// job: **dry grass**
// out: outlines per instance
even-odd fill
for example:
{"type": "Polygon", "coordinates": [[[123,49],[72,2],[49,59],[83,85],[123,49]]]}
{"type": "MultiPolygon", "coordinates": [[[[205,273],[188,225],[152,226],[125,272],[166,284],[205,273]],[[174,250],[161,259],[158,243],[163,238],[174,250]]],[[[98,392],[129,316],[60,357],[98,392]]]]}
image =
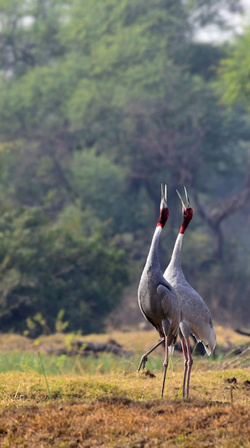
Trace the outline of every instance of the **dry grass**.
{"type": "Polygon", "coordinates": [[[192,378],[191,399],[187,402],[179,398],[182,372],[169,372],[166,393],[164,399],[160,400],[161,372],[157,373],[155,377],[139,373],[118,375],[114,373],[109,375],[55,376],[48,376],[51,398],[49,396],[45,381],[43,376],[32,372],[19,374],[13,372],[0,375],[1,392],[0,409],[0,446],[5,447],[100,447],[127,447],[131,448],[168,447],[249,447],[249,422],[250,418],[248,373],[246,369],[224,371],[195,370],[192,378]],[[237,384],[226,382],[231,378],[237,378],[237,384]]]}
{"type": "Polygon", "coordinates": [[[142,403],[119,399],[104,399],[93,403],[60,405],[50,404],[45,407],[34,406],[5,411],[0,417],[0,433],[1,446],[8,447],[81,447],[85,448],[100,447],[140,448],[163,447],[219,447],[232,448],[249,446],[248,432],[249,416],[243,407],[232,408],[229,404],[206,404],[202,402],[194,402],[187,404],[179,402],[172,403],[160,401],[142,403]]]}
{"type": "MultiPolygon", "coordinates": [[[[67,374],[47,375],[49,391],[41,370],[33,371],[28,365],[24,373],[14,371],[0,374],[0,447],[39,447],[74,448],[79,447],[135,448],[170,447],[192,448],[223,447],[227,448],[250,447],[249,423],[250,419],[250,384],[249,369],[240,367],[223,370],[225,364],[199,357],[195,358],[191,382],[190,401],[181,400],[181,391],[183,364],[181,354],[175,353],[169,368],[164,399],[159,399],[162,379],[162,351],[154,356],[148,364],[154,375],[149,375],[135,371],[141,354],[158,340],[156,332],[152,332],[128,333],[115,332],[108,335],[92,335],[82,339],[104,342],[111,338],[122,344],[125,349],[134,351],[136,356],[124,363],[115,358],[108,373],[103,367],[106,357],[101,355],[96,361],[94,374],[84,369],[84,365],[76,360],[77,374],[67,374]]],[[[10,335],[6,338],[0,338],[0,343],[5,351],[9,348],[36,354],[38,350],[45,351],[45,347],[57,347],[61,344],[69,343],[72,336],[59,335],[41,338],[37,341],[31,341],[25,338],[10,335]]],[[[218,341],[222,346],[228,342],[233,345],[239,345],[250,340],[228,330],[217,328],[218,341]]]]}
{"type": "MultiPolygon", "coordinates": [[[[43,336],[35,340],[30,339],[24,336],[13,334],[0,334],[0,342],[1,352],[8,352],[12,350],[16,350],[28,352],[46,351],[48,345],[51,349],[56,348],[60,348],[66,344],[70,344],[73,338],[79,339],[84,341],[101,342],[107,342],[111,339],[115,340],[123,346],[125,350],[136,352],[143,352],[156,343],[158,337],[156,331],[152,329],[149,331],[134,331],[128,332],[114,331],[104,334],[93,334],[85,336],[66,334],[55,334],[47,336],[43,336]]],[[[231,329],[216,325],[217,343],[220,347],[229,346],[237,346],[245,344],[249,341],[249,337],[238,334],[231,329]]]]}

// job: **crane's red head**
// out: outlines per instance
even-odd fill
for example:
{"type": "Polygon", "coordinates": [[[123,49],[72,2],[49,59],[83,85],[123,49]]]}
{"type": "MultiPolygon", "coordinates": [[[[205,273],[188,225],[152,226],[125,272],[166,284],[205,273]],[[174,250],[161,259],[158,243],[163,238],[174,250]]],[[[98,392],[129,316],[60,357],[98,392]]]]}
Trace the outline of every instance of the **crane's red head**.
{"type": "Polygon", "coordinates": [[[184,234],[185,231],[189,223],[192,219],[193,215],[193,210],[191,206],[190,205],[190,201],[187,192],[186,188],[184,187],[186,202],[186,204],[183,200],[178,190],[176,190],[179,197],[181,201],[182,205],[182,210],[183,218],[181,226],[180,231],[179,233],[184,234]]]}
{"type": "Polygon", "coordinates": [[[169,216],[169,210],[167,204],[167,186],[165,183],[165,187],[162,183],[161,186],[161,196],[160,211],[160,215],[157,224],[157,226],[161,226],[163,228],[169,216]]]}

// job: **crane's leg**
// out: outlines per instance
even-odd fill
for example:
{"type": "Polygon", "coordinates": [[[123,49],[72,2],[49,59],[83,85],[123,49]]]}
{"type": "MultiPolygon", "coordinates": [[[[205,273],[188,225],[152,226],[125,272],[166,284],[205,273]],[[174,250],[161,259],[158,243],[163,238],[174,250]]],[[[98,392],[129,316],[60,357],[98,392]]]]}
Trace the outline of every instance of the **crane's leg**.
{"type": "Polygon", "coordinates": [[[163,398],[165,386],[166,375],[167,371],[168,363],[168,339],[166,335],[165,338],[165,358],[163,364],[164,369],[163,378],[162,389],[161,394],[161,398],[163,398]]]}
{"type": "Polygon", "coordinates": [[[189,395],[189,389],[190,381],[191,371],[193,363],[193,361],[191,353],[189,338],[185,339],[187,350],[188,363],[187,361],[188,368],[187,375],[187,391],[186,396],[188,399],[189,395]]]}
{"type": "Polygon", "coordinates": [[[148,355],[152,352],[159,346],[164,342],[165,338],[163,338],[154,346],[146,353],[142,356],[138,369],[139,372],[142,369],[140,368],[144,369],[148,358],[148,355]]]}
{"type": "Polygon", "coordinates": [[[184,367],[183,384],[183,388],[182,397],[185,398],[186,380],[188,365],[188,361],[187,350],[185,340],[182,336],[181,341],[181,343],[184,360],[184,367]]]}

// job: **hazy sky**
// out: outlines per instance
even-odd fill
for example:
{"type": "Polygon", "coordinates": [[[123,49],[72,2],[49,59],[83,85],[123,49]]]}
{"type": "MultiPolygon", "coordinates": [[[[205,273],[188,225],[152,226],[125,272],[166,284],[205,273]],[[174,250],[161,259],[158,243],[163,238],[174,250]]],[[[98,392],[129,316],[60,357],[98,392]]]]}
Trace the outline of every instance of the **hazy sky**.
{"type": "Polygon", "coordinates": [[[240,33],[244,25],[245,24],[250,23],[250,0],[240,0],[245,9],[245,17],[238,14],[230,14],[225,11],[225,17],[228,18],[228,22],[233,26],[234,32],[226,31],[223,32],[215,26],[208,26],[201,29],[197,32],[197,39],[199,40],[213,42],[215,43],[224,40],[224,41],[232,38],[234,33],[240,33]]]}

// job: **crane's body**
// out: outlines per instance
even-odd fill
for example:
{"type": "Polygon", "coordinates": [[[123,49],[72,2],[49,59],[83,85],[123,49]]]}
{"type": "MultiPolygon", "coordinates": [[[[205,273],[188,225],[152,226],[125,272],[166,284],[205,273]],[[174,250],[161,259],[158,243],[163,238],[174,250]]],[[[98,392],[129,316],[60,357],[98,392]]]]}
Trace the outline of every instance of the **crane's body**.
{"type": "Polygon", "coordinates": [[[138,291],[138,301],[140,309],[146,320],[148,320],[156,329],[161,337],[165,336],[164,327],[169,326],[168,338],[169,346],[173,345],[178,334],[179,316],[179,304],[174,289],[168,281],[164,277],[160,269],[158,258],[158,243],[162,228],[161,226],[157,226],[155,231],[153,237],[149,253],[140,281],[138,291]]]}
{"type": "Polygon", "coordinates": [[[183,208],[183,219],[179,234],[178,234],[170,262],[164,273],[164,277],[172,286],[175,290],[180,302],[181,311],[180,332],[181,341],[184,359],[183,397],[189,395],[189,388],[191,369],[193,364],[190,347],[189,338],[191,333],[196,338],[197,342],[202,342],[208,355],[212,354],[216,344],[216,336],[210,312],[206,304],[199,294],[193,289],[187,281],[182,270],[181,257],[181,251],[184,233],[188,225],[192,218],[193,212],[185,189],[187,205],[185,205],[180,195],[179,196],[181,200],[183,208]],[[187,388],[185,392],[186,382],[187,378],[187,388]]]}
{"type": "Polygon", "coordinates": [[[170,263],[164,273],[164,277],[167,279],[174,289],[180,301],[181,311],[181,318],[180,327],[184,326],[189,327],[189,333],[196,337],[197,342],[202,342],[208,355],[211,355],[214,349],[216,340],[210,312],[206,304],[199,294],[195,291],[187,281],[182,270],[180,256],[183,238],[183,234],[179,234],[177,238],[175,246],[170,263]]]}
{"type": "Polygon", "coordinates": [[[164,277],[160,268],[158,256],[158,249],[159,239],[163,228],[168,218],[167,198],[166,197],[167,191],[165,185],[165,194],[162,187],[162,195],[160,209],[160,215],[152,240],[148,256],[141,277],[138,290],[138,301],[140,309],[145,318],[155,327],[158,332],[161,339],[153,348],[142,357],[138,370],[145,367],[148,354],[152,352],[156,347],[165,341],[165,346],[164,373],[162,389],[162,397],[164,390],[165,380],[168,362],[168,346],[174,346],[178,333],[180,318],[180,310],[179,301],[174,289],[171,285],[164,277]]]}

